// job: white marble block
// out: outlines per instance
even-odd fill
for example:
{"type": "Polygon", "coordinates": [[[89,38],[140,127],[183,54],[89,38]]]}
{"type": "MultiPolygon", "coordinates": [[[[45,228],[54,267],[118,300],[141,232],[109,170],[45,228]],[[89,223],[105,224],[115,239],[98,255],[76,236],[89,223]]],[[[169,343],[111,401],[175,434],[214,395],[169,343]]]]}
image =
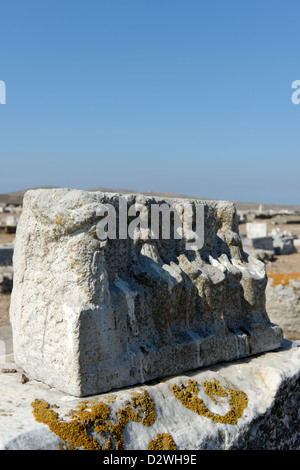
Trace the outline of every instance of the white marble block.
{"type": "MultiPolygon", "coordinates": [[[[159,198],[134,194],[130,195],[62,189],[39,189],[29,191],[25,194],[22,214],[18,224],[14,252],[14,281],[10,312],[15,362],[31,377],[67,393],[78,397],[100,393],[224,361],[230,361],[279,347],[282,337],[281,327],[271,324],[265,308],[265,290],[267,279],[264,264],[243,252],[235,206],[230,202],[159,198]],[[124,233],[124,214],[120,212],[120,198],[130,207],[134,204],[146,208],[145,213],[149,215],[153,204],[181,207],[187,204],[202,207],[203,243],[198,249],[187,249],[188,237],[126,237],[124,233]],[[104,218],[98,213],[103,204],[109,204],[116,209],[116,238],[99,239],[99,224],[104,218]],[[121,232],[120,217],[123,223],[121,232]]],[[[128,212],[128,228],[133,219],[132,212],[128,212]]]]}

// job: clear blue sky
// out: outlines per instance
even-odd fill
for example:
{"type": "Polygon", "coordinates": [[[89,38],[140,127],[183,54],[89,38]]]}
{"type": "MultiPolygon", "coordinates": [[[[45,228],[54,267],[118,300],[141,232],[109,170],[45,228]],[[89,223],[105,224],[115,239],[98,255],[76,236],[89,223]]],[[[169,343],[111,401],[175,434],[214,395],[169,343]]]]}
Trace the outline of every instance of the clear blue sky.
{"type": "Polygon", "coordinates": [[[44,185],[86,189],[100,187],[174,192],[199,197],[244,201],[265,202],[300,205],[300,105],[291,104],[292,82],[300,79],[300,0],[218,1],[180,0],[15,0],[1,3],[0,46],[1,50],[0,77],[6,84],[6,105],[0,105],[0,140],[1,170],[0,193],[44,185]]]}

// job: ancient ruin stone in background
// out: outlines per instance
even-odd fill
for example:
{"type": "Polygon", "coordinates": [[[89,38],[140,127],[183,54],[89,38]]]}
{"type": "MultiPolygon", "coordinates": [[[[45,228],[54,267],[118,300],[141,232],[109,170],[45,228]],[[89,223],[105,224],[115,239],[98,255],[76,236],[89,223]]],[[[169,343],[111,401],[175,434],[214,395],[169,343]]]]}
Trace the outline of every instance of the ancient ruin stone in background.
{"type": "Polygon", "coordinates": [[[285,338],[296,340],[300,340],[300,326],[299,322],[300,314],[300,273],[268,273],[268,283],[266,289],[266,306],[270,319],[275,322],[279,322],[284,332],[285,338]]]}
{"type": "MultiPolygon", "coordinates": [[[[27,192],[24,198],[24,207],[17,229],[14,254],[14,283],[11,301],[10,317],[12,325],[15,362],[29,375],[71,395],[85,396],[135,384],[223,361],[229,361],[277,348],[281,344],[282,332],[280,327],[270,323],[265,307],[265,290],[267,279],[263,263],[243,253],[235,207],[231,202],[201,201],[204,205],[204,246],[197,251],[186,251],[185,240],[132,240],[132,238],[101,241],[97,238],[96,226],[100,219],[97,213],[101,203],[109,203],[118,208],[119,194],[62,189],[41,189],[27,192]]],[[[195,201],[136,195],[126,195],[128,206],[138,202],[150,208],[153,203],[181,204],[195,201]]]]}

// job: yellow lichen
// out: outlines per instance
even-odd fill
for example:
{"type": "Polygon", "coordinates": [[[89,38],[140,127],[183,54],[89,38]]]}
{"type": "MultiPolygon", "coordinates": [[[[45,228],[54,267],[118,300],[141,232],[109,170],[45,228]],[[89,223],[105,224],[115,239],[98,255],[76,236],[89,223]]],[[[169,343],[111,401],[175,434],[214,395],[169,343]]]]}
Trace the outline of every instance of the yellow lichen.
{"type": "MultiPolygon", "coordinates": [[[[214,403],[217,403],[216,398],[215,400],[214,395],[221,397],[226,397],[227,395],[226,391],[220,386],[219,381],[216,380],[212,382],[208,381],[207,381],[202,384],[205,388],[204,391],[210,398],[214,403]]],[[[197,393],[197,390],[196,392],[193,393],[197,393]]]]}
{"type": "Polygon", "coordinates": [[[62,214],[60,213],[55,215],[54,220],[55,224],[59,227],[63,227],[66,223],[67,222],[66,217],[62,214]]]}
{"type": "Polygon", "coordinates": [[[153,401],[150,397],[148,393],[144,390],[142,395],[137,393],[133,394],[132,397],[132,401],[134,408],[136,408],[142,417],[141,423],[145,426],[150,426],[154,423],[156,419],[155,410],[155,406],[153,401]]]}
{"type": "Polygon", "coordinates": [[[126,424],[130,421],[137,422],[141,422],[145,426],[150,426],[154,423],[156,418],[155,414],[154,403],[147,392],[145,390],[142,395],[135,393],[132,396],[132,407],[128,406],[122,409],[118,409],[118,415],[119,417],[117,423],[111,427],[111,434],[114,439],[116,443],[116,450],[123,450],[124,448],[123,432],[126,424]]]}
{"type": "Polygon", "coordinates": [[[37,421],[48,425],[49,429],[57,435],[63,442],[61,448],[74,450],[80,448],[87,450],[109,450],[114,448],[117,450],[124,450],[124,445],[123,432],[126,425],[129,421],[140,422],[145,426],[151,426],[156,419],[154,402],[146,391],[141,394],[136,393],[132,395],[131,404],[118,410],[114,418],[110,416],[110,409],[108,405],[101,401],[97,402],[83,401],[79,403],[76,410],[71,410],[67,422],[60,418],[50,405],[45,401],[36,399],[32,404],[34,417],[37,421]]]}
{"type": "Polygon", "coordinates": [[[161,433],[163,434],[157,434],[156,438],[155,440],[151,440],[148,446],[148,450],[176,450],[176,445],[171,436],[172,435],[170,435],[166,433],[161,433]]]}
{"type": "MultiPolygon", "coordinates": [[[[59,437],[63,442],[62,448],[73,450],[81,447],[87,450],[99,450],[101,447],[97,440],[87,434],[87,427],[85,422],[76,418],[69,422],[64,422],[60,420],[57,413],[53,411],[48,403],[43,400],[36,399],[32,404],[34,417],[37,421],[48,425],[49,429],[59,437]]],[[[104,419],[108,417],[109,409],[104,410],[104,419]]]]}
{"type": "Polygon", "coordinates": [[[207,381],[202,384],[204,387],[204,391],[216,404],[216,401],[213,395],[224,397],[229,393],[229,403],[231,407],[229,411],[225,414],[223,416],[217,413],[214,413],[209,410],[202,399],[197,396],[198,392],[198,387],[197,382],[190,379],[187,386],[181,385],[180,389],[175,383],[171,388],[172,391],[177,399],[187,408],[193,411],[199,415],[204,416],[218,423],[236,424],[238,419],[242,416],[244,409],[247,407],[248,401],[247,395],[242,391],[227,389],[227,393],[220,385],[218,380],[211,382],[207,381]]]}
{"type": "Polygon", "coordinates": [[[270,272],[269,271],[268,276],[272,281],[272,285],[275,286],[282,284],[281,285],[285,286],[289,285],[290,281],[293,280],[297,282],[300,282],[300,273],[276,273],[270,272]]]}

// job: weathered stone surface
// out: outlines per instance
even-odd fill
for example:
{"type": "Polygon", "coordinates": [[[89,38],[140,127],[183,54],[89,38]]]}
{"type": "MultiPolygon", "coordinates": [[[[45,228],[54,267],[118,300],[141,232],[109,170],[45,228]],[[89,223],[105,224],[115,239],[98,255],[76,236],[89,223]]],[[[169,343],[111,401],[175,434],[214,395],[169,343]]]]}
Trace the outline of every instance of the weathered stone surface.
{"type": "Polygon", "coordinates": [[[247,238],[243,239],[243,245],[245,250],[266,250],[274,253],[273,240],[274,239],[270,236],[266,236],[268,237],[252,238],[247,238]]]}
{"type": "Polygon", "coordinates": [[[66,394],[33,380],[22,383],[22,370],[18,369],[14,372],[15,364],[8,359],[1,366],[0,381],[1,408],[0,415],[0,448],[4,450],[54,450],[60,448],[100,449],[104,448],[132,450],[204,450],[300,450],[299,411],[300,389],[300,345],[284,340],[280,349],[249,358],[199,369],[182,375],[166,378],[159,382],[80,399],[66,394]]]}
{"type": "Polygon", "coordinates": [[[248,222],[246,223],[246,227],[247,237],[250,238],[260,238],[267,237],[267,225],[266,223],[248,222]]]}
{"type": "Polygon", "coordinates": [[[289,254],[295,253],[297,251],[294,245],[294,238],[292,237],[281,237],[279,236],[274,238],[273,243],[275,253],[280,255],[289,254]]]}
{"type": "MultiPolygon", "coordinates": [[[[99,241],[95,228],[101,217],[96,215],[101,203],[109,203],[118,208],[119,194],[95,193],[63,189],[28,191],[25,196],[23,210],[18,226],[14,254],[14,285],[12,294],[10,315],[13,331],[15,361],[28,375],[72,395],[81,396],[104,392],[114,388],[129,386],[159,377],[238,358],[277,348],[282,338],[282,328],[270,323],[265,307],[265,289],[267,281],[264,264],[243,253],[235,207],[232,203],[202,201],[204,208],[204,246],[196,251],[186,251],[185,240],[141,240],[123,239],[99,241]]],[[[183,204],[186,200],[148,198],[141,195],[126,195],[128,204],[141,203],[149,208],[152,203],[183,204]]]]}
{"type": "Polygon", "coordinates": [[[245,248],[248,254],[265,263],[265,264],[270,262],[274,261],[275,253],[275,252],[270,250],[256,249],[249,249],[245,248]]]}

